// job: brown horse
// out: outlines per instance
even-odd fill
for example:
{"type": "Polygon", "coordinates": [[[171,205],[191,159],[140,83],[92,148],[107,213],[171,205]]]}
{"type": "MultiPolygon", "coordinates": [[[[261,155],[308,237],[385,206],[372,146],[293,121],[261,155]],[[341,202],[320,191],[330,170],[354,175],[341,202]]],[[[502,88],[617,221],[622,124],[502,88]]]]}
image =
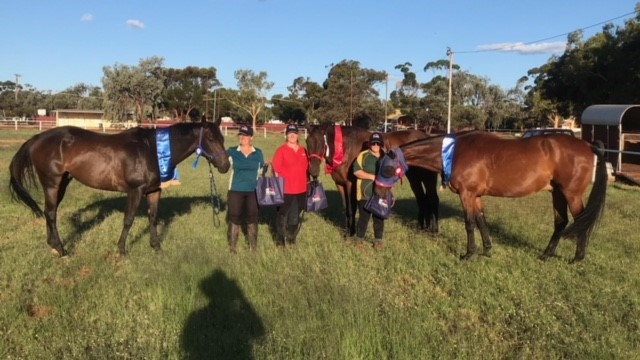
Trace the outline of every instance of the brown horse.
{"type": "MultiPolygon", "coordinates": [[[[343,155],[339,164],[335,158],[336,150],[335,142],[336,134],[335,125],[329,123],[310,127],[307,141],[307,145],[310,161],[310,174],[315,180],[319,176],[321,161],[325,160],[327,168],[332,169],[331,176],[335,183],[342,200],[343,207],[345,211],[345,236],[353,236],[355,232],[355,219],[357,207],[355,185],[356,179],[352,172],[352,165],[358,154],[365,149],[371,133],[364,129],[357,127],[341,126],[343,155]]],[[[418,219],[420,227],[434,233],[438,233],[438,218],[439,198],[437,194],[437,173],[419,168],[412,167],[406,174],[416,198],[418,205],[418,219]]],[[[408,142],[428,137],[424,132],[416,130],[404,130],[384,134],[385,148],[396,147],[408,142]]]]}
{"type": "Polygon", "coordinates": [[[418,166],[434,171],[443,171],[444,180],[453,192],[459,194],[464,213],[467,236],[467,251],[462,259],[469,259],[475,252],[474,229],[478,226],[483,242],[484,254],[490,256],[491,244],[481,196],[522,197],[549,188],[552,192],[555,228],[549,243],[541,256],[543,261],[555,255],[560,237],[577,238],[577,249],[572,263],[584,259],[589,238],[600,219],[604,209],[608,177],[601,144],[592,145],[582,140],[564,135],[547,135],[521,139],[506,139],[493,134],[475,131],[431,138],[406,144],[387,153],[381,163],[381,168],[377,176],[375,192],[382,197],[399,178],[395,177],[388,178],[383,176],[405,160],[407,165],[418,166]],[[595,180],[585,208],[582,198],[593,176],[595,180]],[[569,227],[568,209],[575,221],[569,227]],[[597,164],[594,176],[594,162],[597,157],[597,164]]]}
{"type": "Polygon", "coordinates": [[[135,128],[111,135],[103,134],[69,126],[54,128],[33,136],[23,144],[13,158],[10,165],[10,188],[13,197],[28,206],[37,217],[46,217],[47,242],[59,256],[67,255],[58,233],[56,222],[58,207],[71,180],[75,178],[81,183],[93,188],[127,193],[127,204],[122,231],[118,243],[120,254],[126,255],[126,239],[141,199],[145,194],[149,208],[148,214],[150,226],[151,246],[157,250],[162,249],[157,234],[157,214],[161,191],[160,186],[164,176],[160,169],[173,171],[174,167],[193,153],[203,156],[222,173],[227,172],[230,166],[218,122],[181,123],[162,130],[135,128]],[[36,174],[44,193],[44,212],[26,189],[30,185],[36,185],[36,174]],[[160,138],[169,139],[161,146],[160,138]],[[159,158],[165,158],[165,162],[159,164],[159,158]]]}

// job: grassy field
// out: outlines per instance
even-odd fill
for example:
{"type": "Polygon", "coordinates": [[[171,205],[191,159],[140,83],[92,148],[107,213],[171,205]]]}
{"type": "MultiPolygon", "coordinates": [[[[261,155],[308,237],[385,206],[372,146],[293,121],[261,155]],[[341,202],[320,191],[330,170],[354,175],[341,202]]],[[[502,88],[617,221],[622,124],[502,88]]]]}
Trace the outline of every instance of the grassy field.
{"type": "MultiPolygon", "coordinates": [[[[383,252],[361,251],[342,242],[339,230],[342,223],[340,200],[329,176],[322,176],[331,208],[320,214],[306,214],[297,248],[277,251],[270,232],[276,211],[265,208],[259,229],[259,250],[252,254],[244,243],[237,255],[228,254],[224,211],[217,217],[223,224],[216,228],[209,197],[208,169],[202,161],[198,170],[191,169],[194,156],[179,165],[183,185],[165,190],[160,205],[160,232],[164,251],[156,255],[149,246],[148,224],[144,207],[140,210],[128,239],[129,257],[118,259],[116,241],[122,226],[125,201],[121,194],[93,190],[73,182],[60,209],[58,226],[71,256],[61,259],[52,256],[47,245],[44,220],[34,218],[25,206],[12,202],[8,190],[8,164],[22,141],[34,134],[27,131],[1,131],[0,136],[0,220],[0,358],[5,359],[391,359],[554,359],[638,359],[640,352],[640,235],[640,188],[610,184],[604,218],[588,248],[585,262],[570,266],[576,243],[564,239],[558,248],[558,256],[544,263],[538,260],[552,231],[552,206],[549,192],[521,199],[486,198],[487,217],[494,242],[493,257],[459,261],[467,243],[458,198],[448,191],[441,191],[441,234],[433,237],[417,230],[414,225],[415,204],[407,183],[397,189],[398,200],[392,217],[386,224],[386,246],[383,252]]],[[[256,138],[256,144],[270,157],[283,138],[256,138]]],[[[228,176],[216,173],[217,187],[225,201],[228,176]]],[[[227,137],[227,146],[236,143],[235,135],[227,137]]],[[[39,189],[32,192],[39,199],[43,199],[39,189]]]]}

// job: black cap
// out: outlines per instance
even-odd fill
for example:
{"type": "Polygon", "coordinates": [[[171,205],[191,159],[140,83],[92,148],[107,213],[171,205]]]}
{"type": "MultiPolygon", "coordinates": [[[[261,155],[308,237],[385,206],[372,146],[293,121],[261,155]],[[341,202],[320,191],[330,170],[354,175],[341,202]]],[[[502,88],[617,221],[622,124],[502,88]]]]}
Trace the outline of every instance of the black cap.
{"type": "Polygon", "coordinates": [[[243,126],[240,126],[238,135],[251,136],[253,136],[253,130],[251,126],[245,125],[241,125],[243,126]]]}
{"type": "Polygon", "coordinates": [[[377,144],[383,146],[384,144],[383,138],[382,134],[378,132],[374,132],[370,137],[369,142],[370,145],[375,144],[377,144]]]}
{"type": "Polygon", "coordinates": [[[290,133],[298,133],[298,126],[294,124],[291,124],[287,125],[285,133],[287,136],[290,133]]]}

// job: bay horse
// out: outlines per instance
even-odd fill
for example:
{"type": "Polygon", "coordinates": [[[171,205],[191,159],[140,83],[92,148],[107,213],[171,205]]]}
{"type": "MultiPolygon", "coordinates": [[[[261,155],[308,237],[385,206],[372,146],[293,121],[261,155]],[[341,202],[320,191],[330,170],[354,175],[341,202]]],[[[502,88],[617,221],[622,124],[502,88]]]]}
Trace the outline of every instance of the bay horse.
{"type": "Polygon", "coordinates": [[[60,239],[57,227],[57,209],[72,178],[91,188],[127,193],[127,201],[123,226],[118,243],[119,253],[126,256],[126,239],[143,195],[145,195],[149,206],[148,213],[150,228],[150,246],[156,250],[162,250],[157,233],[157,218],[158,206],[161,195],[161,168],[166,171],[168,163],[172,173],[176,165],[195,152],[197,153],[196,164],[200,156],[204,157],[222,173],[228,172],[230,165],[224,146],[224,138],[217,122],[179,123],[164,129],[133,128],[116,134],[103,134],[71,126],[52,128],[32,137],[21,146],[10,163],[10,190],[13,198],[27,205],[36,217],[46,217],[47,242],[56,254],[63,257],[67,254],[60,239]],[[44,193],[44,212],[28,192],[28,186],[36,186],[36,175],[44,193]],[[168,134],[168,140],[161,149],[159,139],[167,139],[168,134]],[[159,158],[165,158],[169,162],[159,163],[159,158]]]}
{"type": "Polygon", "coordinates": [[[494,134],[478,131],[472,131],[414,141],[388,152],[383,159],[375,184],[375,193],[383,197],[398,179],[394,174],[387,178],[384,174],[389,174],[404,161],[411,166],[419,166],[432,171],[443,171],[444,181],[454,193],[458,194],[463,208],[467,240],[466,253],[460,258],[467,260],[473,255],[476,248],[474,236],[475,226],[479,229],[483,243],[484,255],[490,256],[492,246],[481,196],[510,197],[523,197],[546,189],[551,190],[554,213],[554,230],[549,243],[539,259],[544,260],[554,256],[560,237],[577,238],[577,246],[573,263],[584,259],[588,242],[603,213],[608,179],[602,143],[591,144],[576,138],[564,135],[545,135],[528,138],[506,139],[494,134]],[[594,181],[586,206],[583,202],[583,196],[593,177],[594,181]],[[568,227],[568,210],[575,221],[568,227]]]}
{"type": "MultiPolygon", "coordinates": [[[[320,173],[320,166],[323,159],[335,183],[342,200],[342,204],[345,212],[345,222],[344,235],[348,237],[355,235],[356,213],[357,207],[355,185],[356,179],[352,172],[352,166],[358,154],[366,149],[371,132],[363,128],[351,126],[339,126],[343,141],[338,141],[338,146],[342,146],[342,151],[336,149],[336,133],[336,126],[330,123],[310,126],[308,130],[309,134],[306,141],[310,164],[309,171],[313,179],[317,180],[320,173]],[[336,159],[336,153],[342,153],[342,158],[336,159]]],[[[418,221],[421,228],[433,233],[438,233],[438,220],[439,198],[437,192],[437,179],[438,173],[412,166],[407,173],[407,177],[418,204],[418,221]]],[[[427,134],[418,130],[402,130],[383,134],[386,149],[399,146],[410,141],[426,138],[427,134]]]]}

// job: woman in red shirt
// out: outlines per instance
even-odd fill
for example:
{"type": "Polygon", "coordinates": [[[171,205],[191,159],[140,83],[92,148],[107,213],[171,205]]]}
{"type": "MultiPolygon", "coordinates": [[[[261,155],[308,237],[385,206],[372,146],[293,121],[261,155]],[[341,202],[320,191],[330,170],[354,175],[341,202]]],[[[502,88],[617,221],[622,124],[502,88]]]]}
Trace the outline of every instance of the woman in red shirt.
{"type": "Polygon", "coordinates": [[[276,218],[276,243],[278,247],[285,247],[285,242],[291,245],[295,245],[297,236],[300,230],[302,212],[306,210],[306,199],[308,176],[308,161],[306,149],[300,145],[298,138],[298,127],[294,124],[289,124],[286,129],[286,142],[276,150],[272,163],[276,176],[284,178],[284,204],[278,207],[276,218]]]}

